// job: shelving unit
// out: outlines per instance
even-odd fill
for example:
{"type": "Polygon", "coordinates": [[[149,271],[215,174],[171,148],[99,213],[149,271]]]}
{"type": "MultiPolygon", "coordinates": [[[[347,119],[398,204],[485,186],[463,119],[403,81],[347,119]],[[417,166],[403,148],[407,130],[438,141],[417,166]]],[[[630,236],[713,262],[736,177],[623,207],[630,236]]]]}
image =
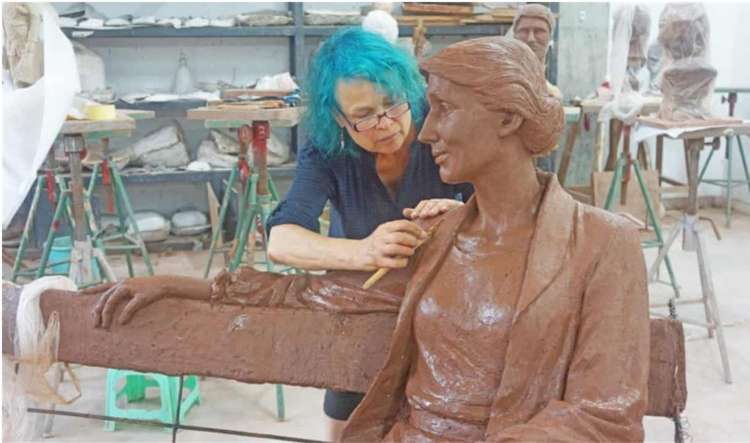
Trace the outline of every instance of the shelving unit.
{"type": "MultiPolygon", "coordinates": [[[[305,37],[315,38],[326,37],[341,29],[341,25],[322,26],[304,25],[304,5],[300,2],[291,2],[287,5],[293,20],[293,25],[275,26],[250,26],[226,28],[210,27],[176,29],[171,27],[155,26],[125,29],[89,30],[74,28],[64,28],[64,32],[68,37],[82,41],[100,38],[242,38],[265,37],[289,37],[289,62],[290,72],[296,79],[300,86],[305,84],[307,61],[305,57],[305,37]]],[[[428,26],[426,36],[479,36],[504,35],[511,26],[507,22],[496,24],[482,24],[459,26],[428,26]]],[[[302,142],[302,134],[294,127],[292,133],[292,149],[295,153],[297,148],[302,142]]],[[[399,26],[399,35],[408,37],[413,34],[414,26],[399,26]]]]}

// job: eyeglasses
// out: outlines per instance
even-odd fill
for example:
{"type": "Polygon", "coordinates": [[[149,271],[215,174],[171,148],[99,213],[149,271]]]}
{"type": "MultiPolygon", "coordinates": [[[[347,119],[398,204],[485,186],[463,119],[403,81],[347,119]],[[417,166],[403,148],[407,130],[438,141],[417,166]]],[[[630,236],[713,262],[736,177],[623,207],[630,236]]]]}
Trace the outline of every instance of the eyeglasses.
{"type": "Polygon", "coordinates": [[[382,113],[369,116],[356,121],[357,122],[351,122],[340,110],[339,112],[346,122],[357,132],[362,132],[370,130],[376,127],[380,122],[383,117],[387,117],[392,120],[395,120],[410,110],[410,105],[407,101],[406,102],[398,103],[388,108],[382,113]]]}

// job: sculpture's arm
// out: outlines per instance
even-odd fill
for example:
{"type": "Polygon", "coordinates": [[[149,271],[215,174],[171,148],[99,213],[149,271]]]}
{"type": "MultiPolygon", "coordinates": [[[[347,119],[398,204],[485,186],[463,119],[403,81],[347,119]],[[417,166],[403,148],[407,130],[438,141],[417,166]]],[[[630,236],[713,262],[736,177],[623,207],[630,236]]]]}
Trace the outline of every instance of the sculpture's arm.
{"type": "Polygon", "coordinates": [[[223,271],[212,280],[178,276],[162,276],[133,278],[84,290],[88,294],[100,294],[94,313],[97,327],[109,327],[120,304],[127,302],[118,318],[120,324],[127,323],[137,311],[163,298],[192,299],[215,303],[328,310],[346,313],[397,312],[411,268],[390,273],[372,289],[364,290],[360,287],[369,274],[350,272],[334,272],[323,275],[283,275],[261,272],[248,267],[244,267],[232,272],[223,271]]]}
{"type": "Polygon", "coordinates": [[[581,318],[572,359],[569,364],[563,400],[551,402],[527,422],[492,433],[492,422],[488,428],[488,440],[493,442],[520,441],[643,441],[642,419],[648,402],[647,388],[649,364],[649,324],[648,301],[645,266],[636,230],[618,228],[587,282],[580,314],[581,318]]]}

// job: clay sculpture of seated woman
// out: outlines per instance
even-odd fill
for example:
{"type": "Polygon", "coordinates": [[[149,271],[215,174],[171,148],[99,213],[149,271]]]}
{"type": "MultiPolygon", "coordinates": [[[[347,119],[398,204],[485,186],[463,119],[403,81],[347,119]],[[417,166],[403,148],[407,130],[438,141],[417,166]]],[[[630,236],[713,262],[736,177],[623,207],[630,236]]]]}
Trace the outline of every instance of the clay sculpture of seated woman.
{"type": "Polygon", "coordinates": [[[486,37],[453,44],[422,64],[429,77],[428,97],[431,109],[419,137],[430,145],[442,179],[448,183],[471,182],[476,191],[469,203],[444,215],[436,232],[412,260],[413,271],[405,287],[396,276],[366,292],[353,282],[334,276],[278,276],[247,270],[222,274],[212,282],[197,279],[160,277],[126,280],[106,290],[97,309],[105,327],[111,321],[117,305],[127,300],[123,320],[145,305],[164,297],[186,297],[225,302],[358,312],[370,309],[400,310],[386,361],[344,429],[341,441],[634,441],[643,439],[642,418],[646,410],[649,351],[649,325],[645,267],[636,230],[618,216],[574,201],[562,188],[554,175],[537,172],[532,158],[545,154],[556,145],[564,124],[561,103],[547,93],[542,66],[526,44],[501,37],[486,37]]]}

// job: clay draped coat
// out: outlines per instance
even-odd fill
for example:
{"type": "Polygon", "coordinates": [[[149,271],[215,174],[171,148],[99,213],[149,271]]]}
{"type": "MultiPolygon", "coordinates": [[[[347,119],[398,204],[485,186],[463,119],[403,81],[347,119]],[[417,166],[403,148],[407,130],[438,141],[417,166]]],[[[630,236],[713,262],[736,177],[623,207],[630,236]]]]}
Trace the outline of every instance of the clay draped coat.
{"type": "MultiPolygon", "coordinates": [[[[645,266],[637,231],[619,216],[576,202],[561,187],[554,175],[540,174],[546,186],[530,248],[526,271],[511,327],[502,378],[494,398],[485,437],[487,441],[643,441],[642,419],[646,410],[649,361],[649,320],[645,266]]],[[[382,439],[397,419],[407,413],[405,387],[417,350],[412,324],[416,307],[426,287],[439,269],[463,221],[477,203],[473,197],[466,205],[447,214],[436,234],[420,251],[415,272],[406,289],[386,362],[373,381],[364,399],[353,413],[342,435],[343,442],[374,442],[382,439]]]]}

